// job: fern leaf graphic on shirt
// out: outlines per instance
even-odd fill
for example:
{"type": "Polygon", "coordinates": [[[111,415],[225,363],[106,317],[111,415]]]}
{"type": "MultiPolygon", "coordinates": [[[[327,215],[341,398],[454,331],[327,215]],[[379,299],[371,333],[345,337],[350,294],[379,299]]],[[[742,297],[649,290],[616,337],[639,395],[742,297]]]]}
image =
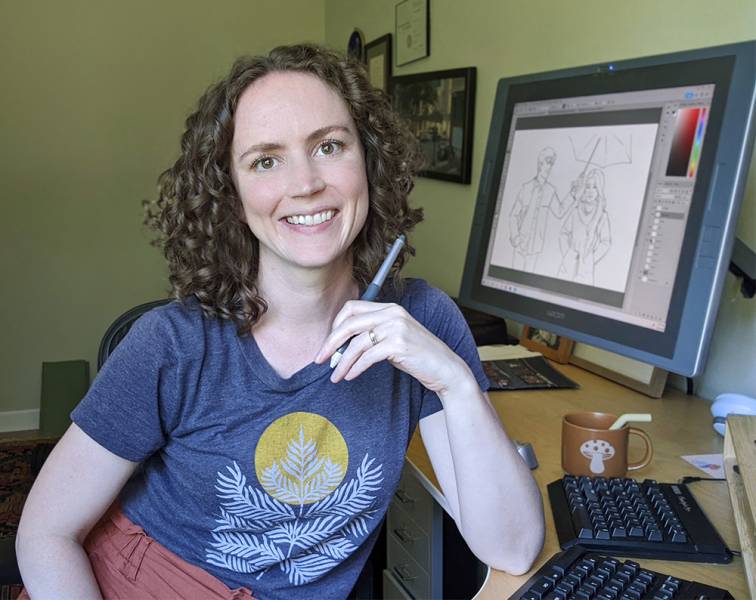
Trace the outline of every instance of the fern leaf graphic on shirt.
{"type": "Polygon", "coordinates": [[[241,573],[256,573],[259,580],[272,566],[278,565],[293,585],[302,585],[323,576],[354,552],[370,531],[370,521],[376,518],[375,494],[383,480],[382,467],[365,454],[353,479],[344,482],[349,453],[340,432],[327,419],[312,413],[292,413],[273,422],[260,437],[255,453],[255,468],[263,491],[247,484],[247,479],[236,462],[218,474],[215,486],[220,503],[220,508],[206,553],[207,563],[241,573]]]}
{"type": "Polygon", "coordinates": [[[327,457],[318,454],[315,441],[305,439],[304,428],[300,427],[298,437],[289,441],[286,457],[279,463],[274,463],[265,469],[260,480],[265,489],[275,498],[284,502],[301,505],[318,500],[336,488],[343,478],[344,468],[327,457]]]}

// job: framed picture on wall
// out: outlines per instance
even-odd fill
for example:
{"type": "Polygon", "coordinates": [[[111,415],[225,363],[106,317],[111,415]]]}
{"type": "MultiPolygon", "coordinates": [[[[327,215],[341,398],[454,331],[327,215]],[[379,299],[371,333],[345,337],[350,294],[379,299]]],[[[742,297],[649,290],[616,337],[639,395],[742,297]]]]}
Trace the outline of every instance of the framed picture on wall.
{"type": "Polygon", "coordinates": [[[568,362],[574,344],[573,340],[563,337],[542,329],[527,326],[523,326],[522,332],[519,343],[530,350],[541,353],[545,357],[560,363],[564,364],[568,362]]]}
{"type": "Polygon", "coordinates": [[[473,135],[476,76],[476,67],[463,68],[392,77],[391,90],[394,106],[408,124],[420,143],[425,160],[424,169],[419,174],[426,177],[461,183],[470,184],[473,135]]]}
{"type": "Polygon", "coordinates": [[[389,94],[392,68],[392,37],[390,33],[369,42],[365,47],[365,62],[371,84],[389,94]]]}

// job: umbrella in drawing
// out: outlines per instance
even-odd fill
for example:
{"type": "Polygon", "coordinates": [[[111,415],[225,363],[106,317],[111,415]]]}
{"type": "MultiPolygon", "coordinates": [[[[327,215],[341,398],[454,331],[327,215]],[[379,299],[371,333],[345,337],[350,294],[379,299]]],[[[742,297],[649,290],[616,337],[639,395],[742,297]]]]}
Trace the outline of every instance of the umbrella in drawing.
{"type": "Polygon", "coordinates": [[[569,137],[574,159],[585,164],[582,175],[589,171],[591,166],[605,169],[612,166],[632,163],[632,135],[621,136],[614,133],[593,134],[584,142],[578,142],[571,136],[569,137]]]}

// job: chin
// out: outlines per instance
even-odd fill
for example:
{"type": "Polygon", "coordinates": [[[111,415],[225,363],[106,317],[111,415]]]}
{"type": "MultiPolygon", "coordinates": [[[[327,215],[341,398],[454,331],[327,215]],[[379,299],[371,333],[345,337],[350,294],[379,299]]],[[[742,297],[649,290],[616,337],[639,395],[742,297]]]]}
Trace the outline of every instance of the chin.
{"type": "Polygon", "coordinates": [[[311,253],[305,256],[301,256],[293,257],[291,262],[302,268],[309,269],[319,269],[334,265],[338,263],[342,262],[343,256],[336,253],[311,253]]]}

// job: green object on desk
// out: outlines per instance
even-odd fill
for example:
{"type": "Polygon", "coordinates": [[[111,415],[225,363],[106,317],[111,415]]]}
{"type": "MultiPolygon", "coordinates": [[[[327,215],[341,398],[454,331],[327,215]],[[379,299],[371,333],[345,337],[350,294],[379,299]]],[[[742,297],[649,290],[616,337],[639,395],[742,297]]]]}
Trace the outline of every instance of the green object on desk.
{"type": "Polygon", "coordinates": [[[70,424],[69,414],[87,392],[89,385],[89,362],[84,360],[72,360],[70,361],[43,362],[39,424],[40,435],[46,437],[61,437],[70,424]]]}

